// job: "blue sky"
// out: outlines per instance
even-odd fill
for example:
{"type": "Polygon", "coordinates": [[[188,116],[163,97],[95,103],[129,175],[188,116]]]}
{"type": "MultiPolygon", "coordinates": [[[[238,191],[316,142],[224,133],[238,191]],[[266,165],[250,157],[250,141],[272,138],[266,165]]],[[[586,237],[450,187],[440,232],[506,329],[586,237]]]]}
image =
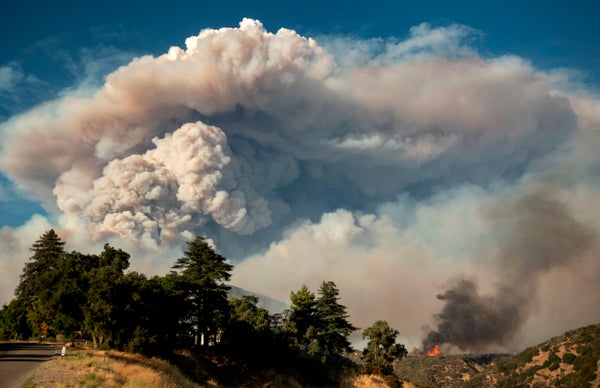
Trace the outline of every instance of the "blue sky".
{"type": "Polygon", "coordinates": [[[41,4],[37,1],[19,1],[5,5],[0,30],[4,38],[0,63],[28,61],[35,73],[60,78],[61,68],[53,68],[52,58],[44,58],[35,46],[52,38],[56,46],[73,54],[82,48],[106,45],[142,53],[160,53],[169,45],[181,45],[184,38],[196,34],[200,29],[236,25],[243,16],[259,19],[270,32],[282,27],[290,28],[309,36],[327,34],[353,34],[363,37],[405,37],[410,27],[426,22],[436,25],[463,24],[481,31],[483,36],[478,44],[484,53],[488,50],[494,54],[511,53],[530,59],[538,68],[569,67],[586,72],[591,79],[597,81],[597,69],[600,61],[598,23],[599,4],[592,1],[514,1],[492,2],[470,1],[448,2],[443,1],[413,2],[348,2],[343,6],[336,3],[309,2],[291,2],[283,3],[272,1],[253,2],[237,1],[209,5],[195,1],[179,1],[167,8],[162,1],[150,1],[142,3],[108,1],[94,9],[83,3],[74,1],[58,1],[51,4],[41,4]]]}
{"type": "MultiPolygon", "coordinates": [[[[467,349],[511,350],[600,318],[598,253],[600,249],[600,158],[600,3],[591,1],[545,1],[315,2],[104,2],[92,6],[80,1],[39,2],[25,0],[4,5],[0,20],[0,139],[0,273],[0,304],[9,299],[31,244],[47,228],[55,228],[73,250],[94,251],[107,241],[132,253],[132,268],[146,273],[166,273],[186,240],[204,233],[236,265],[233,284],[285,301],[291,288],[333,280],[339,286],[357,326],[366,327],[373,316],[390,321],[411,345],[419,343],[423,324],[437,324],[431,317],[446,305],[434,296],[449,290],[468,293],[475,306],[509,306],[515,326],[463,344],[445,332],[449,342],[467,349]],[[366,288],[381,302],[374,305],[364,298],[366,288]]],[[[483,311],[473,319],[486,328],[485,317],[506,318],[506,311],[483,311]]]]}
{"type": "Polygon", "coordinates": [[[367,2],[348,2],[343,5],[311,1],[282,3],[273,1],[246,2],[236,1],[210,5],[195,1],[179,1],[167,8],[163,2],[151,1],[141,3],[108,1],[94,9],[83,3],[74,1],[58,1],[51,5],[33,1],[12,2],[4,7],[1,31],[4,37],[2,61],[18,60],[35,44],[52,37],[64,40],[64,45],[71,48],[90,46],[90,36],[93,43],[117,44],[127,49],[140,49],[146,52],[161,52],[164,46],[181,44],[181,38],[196,34],[202,28],[210,27],[235,26],[243,16],[261,20],[267,29],[272,31],[282,27],[290,28],[307,35],[341,33],[372,37],[404,37],[411,26],[426,22],[438,25],[453,23],[464,24],[481,31],[486,35],[482,46],[497,52],[508,52],[530,58],[539,66],[571,66],[588,71],[598,68],[598,13],[600,6],[594,1],[510,1],[496,2],[464,1],[455,2],[431,1],[418,3],[377,1],[367,2]]]}

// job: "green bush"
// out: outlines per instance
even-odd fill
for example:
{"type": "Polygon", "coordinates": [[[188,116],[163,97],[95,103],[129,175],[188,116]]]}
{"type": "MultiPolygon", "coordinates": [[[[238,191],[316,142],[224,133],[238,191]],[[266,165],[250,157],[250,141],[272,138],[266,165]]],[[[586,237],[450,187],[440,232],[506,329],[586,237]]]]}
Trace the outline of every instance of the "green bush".
{"type": "Polygon", "coordinates": [[[550,344],[546,344],[542,346],[541,349],[544,352],[548,352],[550,349],[550,344]]]}
{"type": "Polygon", "coordinates": [[[572,365],[577,357],[573,353],[567,352],[562,358],[562,362],[572,365]]]}
{"type": "Polygon", "coordinates": [[[551,353],[550,353],[548,358],[544,363],[541,368],[548,368],[552,371],[557,369],[559,366],[560,361],[561,363],[561,358],[558,356],[553,352],[551,353]]]}
{"type": "Polygon", "coordinates": [[[531,362],[534,356],[538,356],[539,352],[535,347],[531,347],[526,349],[522,352],[515,356],[519,364],[525,364],[531,362]]]}
{"type": "Polygon", "coordinates": [[[559,367],[559,363],[554,363],[550,364],[548,368],[550,371],[554,371],[558,369],[559,367]]]}

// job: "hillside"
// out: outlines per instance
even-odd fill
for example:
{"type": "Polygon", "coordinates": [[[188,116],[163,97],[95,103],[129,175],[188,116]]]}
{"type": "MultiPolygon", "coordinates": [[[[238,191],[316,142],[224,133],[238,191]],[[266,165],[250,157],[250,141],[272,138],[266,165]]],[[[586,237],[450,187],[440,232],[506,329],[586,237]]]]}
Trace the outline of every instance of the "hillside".
{"type": "Polygon", "coordinates": [[[567,332],[538,345],[526,349],[520,353],[512,356],[504,355],[461,355],[429,357],[425,356],[410,356],[396,363],[395,371],[402,380],[423,387],[545,387],[549,386],[566,387],[600,387],[600,323],[589,326],[567,332]]]}
{"type": "Polygon", "coordinates": [[[490,366],[493,361],[498,359],[504,356],[494,355],[475,356],[467,355],[444,355],[432,357],[417,355],[419,356],[411,355],[395,363],[395,371],[401,380],[414,383],[418,386],[429,387],[462,387],[469,381],[478,376],[490,366]]]}

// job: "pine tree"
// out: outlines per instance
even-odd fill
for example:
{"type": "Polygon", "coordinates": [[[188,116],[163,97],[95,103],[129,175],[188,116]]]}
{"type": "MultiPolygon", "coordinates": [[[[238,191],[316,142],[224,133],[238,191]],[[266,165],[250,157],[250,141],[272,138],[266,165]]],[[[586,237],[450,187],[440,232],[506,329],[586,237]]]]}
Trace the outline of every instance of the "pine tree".
{"type": "Polygon", "coordinates": [[[227,297],[230,287],[223,283],[230,279],[233,266],[226,262],[225,258],[214,251],[201,235],[192,241],[187,243],[188,249],[184,252],[184,256],[178,259],[173,266],[175,272],[177,285],[187,302],[187,312],[189,320],[194,329],[196,335],[201,344],[205,343],[204,339],[216,341],[217,332],[225,324],[228,312],[228,302],[227,297]]]}
{"type": "Polygon", "coordinates": [[[65,252],[63,248],[65,244],[58,236],[52,228],[43,234],[32,246],[30,249],[34,254],[25,265],[22,273],[20,277],[20,282],[16,289],[15,293],[18,298],[28,301],[34,301],[37,297],[37,293],[40,288],[39,280],[47,274],[58,268],[58,261],[65,252]]]}
{"type": "Polygon", "coordinates": [[[290,292],[291,310],[287,326],[296,345],[302,348],[308,346],[312,339],[317,324],[316,307],[316,301],[314,293],[309,290],[306,285],[302,285],[301,289],[296,292],[290,292]]]}
{"type": "Polygon", "coordinates": [[[319,296],[316,302],[316,306],[318,318],[317,329],[317,340],[322,351],[329,356],[350,350],[350,343],[347,338],[353,331],[358,329],[348,321],[349,316],[346,311],[346,307],[339,303],[339,291],[333,281],[323,282],[318,291],[319,296]]]}
{"type": "Polygon", "coordinates": [[[291,333],[296,345],[302,350],[306,351],[308,355],[323,361],[346,350],[350,350],[350,343],[347,338],[356,328],[348,320],[349,316],[346,312],[346,307],[339,303],[339,292],[334,282],[329,281],[322,283],[318,291],[319,298],[304,285],[299,291],[291,293],[291,312],[289,316],[288,329],[291,333]]]}
{"type": "Polygon", "coordinates": [[[55,287],[59,282],[61,262],[64,258],[65,253],[64,248],[65,243],[58,236],[52,228],[43,234],[30,248],[33,254],[25,265],[20,278],[20,282],[15,291],[16,297],[26,307],[28,320],[34,335],[47,335],[48,328],[52,327],[55,316],[52,305],[55,294],[55,287]]]}

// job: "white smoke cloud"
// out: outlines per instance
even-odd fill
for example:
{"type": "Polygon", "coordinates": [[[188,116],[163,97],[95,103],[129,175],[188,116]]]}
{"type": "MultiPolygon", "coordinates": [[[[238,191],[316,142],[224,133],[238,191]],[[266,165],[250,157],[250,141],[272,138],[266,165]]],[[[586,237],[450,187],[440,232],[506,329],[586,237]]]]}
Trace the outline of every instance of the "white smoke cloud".
{"type": "MultiPolygon", "coordinates": [[[[480,33],[462,25],[434,28],[426,23],[413,28],[406,40],[382,39],[360,40],[344,37],[306,38],[287,28],[268,33],[259,21],[244,18],[238,28],[206,29],[185,41],[185,48],[171,47],[163,56],[142,56],[108,74],[103,85],[91,94],[69,93],[2,123],[1,171],[42,202],[66,240],[76,249],[111,240],[130,250],[139,267],[149,271],[170,266],[183,242],[196,234],[207,234],[236,265],[235,285],[287,300],[291,289],[303,283],[315,287],[323,280],[335,280],[359,327],[386,318],[414,343],[420,341],[421,327],[442,304],[434,296],[443,290],[449,277],[466,273],[483,280],[484,288],[498,276],[489,266],[500,248],[482,210],[513,191],[524,191],[531,180],[544,180],[562,195],[576,219],[599,225],[585,210],[597,208],[598,170],[597,146],[600,138],[600,98],[560,72],[542,72],[520,57],[483,57],[469,43],[480,33]],[[580,202],[568,195],[576,192],[580,202]]],[[[19,235],[16,229],[6,229],[2,245],[19,235]]],[[[540,303],[552,303],[540,293],[540,303]]]]}
{"type": "MultiPolygon", "coordinates": [[[[273,101],[271,94],[286,93],[293,84],[315,77],[324,77],[331,66],[331,58],[311,40],[307,40],[288,30],[281,30],[275,35],[265,32],[260,22],[244,19],[238,29],[207,30],[186,40],[187,50],[171,48],[169,53],[157,58],[143,57],[109,75],[105,85],[94,96],[87,98],[66,97],[49,106],[40,108],[16,119],[7,125],[3,159],[6,170],[25,187],[36,192],[50,207],[54,207],[54,194],[60,210],[81,215],[92,223],[92,228],[118,233],[149,234],[159,239],[156,229],[182,228],[184,233],[188,219],[174,220],[197,215],[195,227],[202,225],[208,215],[218,224],[237,233],[248,234],[271,223],[266,199],[258,193],[265,190],[254,181],[240,176],[241,172],[252,175],[254,168],[247,159],[261,157],[263,165],[256,166],[257,175],[269,171],[274,173],[262,178],[268,190],[278,186],[277,177],[284,183],[289,182],[287,161],[282,165],[284,174],[278,172],[255,149],[243,160],[232,159],[227,136],[221,129],[198,122],[177,127],[192,117],[226,112],[239,105],[251,110],[273,101]],[[183,206],[179,214],[169,214],[173,204],[163,202],[172,199],[174,193],[183,206]],[[23,145],[28,137],[40,146],[23,145]],[[164,136],[154,141],[156,149],[152,149],[150,138],[164,136]],[[146,192],[151,186],[156,191],[146,192]],[[34,153],[42,157],[32,158],[34,153]]],[[[243,132],[239,141],[265,136],[260,129],[243,125],[229,130],[243,132]]],[[[280,151],[274,158],[286,159],[280,151]]]]}
{"type": "Polygon", "coordinates": [[[199,122],[185,124],[171,134],[153,140],[155,147],[142,155],[134,154],[122,159],[113,160],[104,168],[102,176],[93,182],[93,188],[83,204],[72,204],[72,197],[62,192],[70,190],[71,186],[68,181],[60,179],[55,189],[61,209],[66,212],[75,212],[83,208],[84,216],[93,221],[99,232],[117,232],[126,238],[137,224],[143,227],[142,232],[158,240],[173,241],[180,230],[189,235],[190,223],[202,224],[203,220],[197,217],[210,217],[223,227],[242,234],[247,234],[270,223],[270,213],[265,201],[239,179],[240,170],[228,147],[225,134],[217,127],[208,126],[199,122]],[[70,199],[67,203],[60,202],[62,198],[70,199]],[[247,210],[252,205],[252,211],[247,210]]]}

